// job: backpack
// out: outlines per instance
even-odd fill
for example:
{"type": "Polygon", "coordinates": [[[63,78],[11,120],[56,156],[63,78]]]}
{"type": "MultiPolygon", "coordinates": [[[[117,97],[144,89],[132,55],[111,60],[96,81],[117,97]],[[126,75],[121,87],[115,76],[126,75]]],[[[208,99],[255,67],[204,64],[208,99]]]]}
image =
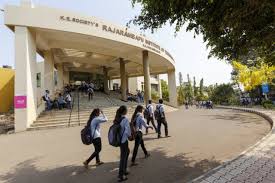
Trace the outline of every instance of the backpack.
{"type": "MultiPolygon", "coordinates": [[[[90,119],[87,123],[87,124],[81,131],[81,139],[83,144],[88,145],[92,144],[93,138],[94,138],[95,130],[93,136],[92,134],[91,136],[91,130],[90,126],[91,124],[90,119]]],[[[95,129],[98,127],[96,125],[95,129]]]]}
{"type": "Polygon", "coordinates": [[[47,102],[45,101],[47,101],[45,96],[46,95],[42,96],[43,101],[47,102]]]}
{"type": "Polygon", "coordinates": [[[159,106],[157,106],[155,111],[154,112],[154,116],[156,120],[160,120],[161,119],[161,115],[160,111],[159,106]]]}
{"type": "Polygon", "coordinates": [[[131,141],[135,140],[136,136],[136,126],[135,128],[136,124],[137,117],[135,117],[133,121],[130,122],[131,135],[128,139],[131,141]]]}
{"type": "Polygon", "coordinates": [[[120,124],[121,122],[125,117],[122,117],[119,122],[120,123],[114,123],[109,129],[108,136],[108,140],[110,145],[115,147],[119,147],[121,144],[122,137],[124,133],[125,129],[124,130],[121,136],[121,129],[122,129],[120,124]]]}
{"type": "Polygon", "coordinates": [[[150,106],[147,106],[144,111],[143,114],[145,119],[148,119],[150,115],[149,112],[149,108],[148,107],[150,106]]]}

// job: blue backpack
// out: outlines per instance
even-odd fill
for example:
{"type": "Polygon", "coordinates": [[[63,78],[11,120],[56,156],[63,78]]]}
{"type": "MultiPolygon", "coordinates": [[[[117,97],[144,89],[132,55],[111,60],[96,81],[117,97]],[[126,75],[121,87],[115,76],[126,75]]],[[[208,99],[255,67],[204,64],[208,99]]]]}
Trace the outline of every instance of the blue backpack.
{"type": "Polygon", "coordinates": [[[83,144],[88,145],[92,144],[94,137],[97,126],[96,125],[94,133],[92,136],[91,131],[90,124],[91,126],[91,122],[90,119],[87,123],[87,124],[81,131],[81,139],[83,144]]]}
{"type": "Polygon", "coordinates": [[[119,122],[113,124],[109,129],[108,136],[108,140],[110,145],[115,147],[119,147],[121,144],[122,137],[124,133],[125,130],[125,128],[121,134],[122,129],[120,124],[121,122],[125,117],[122,117],[119,122]]]}

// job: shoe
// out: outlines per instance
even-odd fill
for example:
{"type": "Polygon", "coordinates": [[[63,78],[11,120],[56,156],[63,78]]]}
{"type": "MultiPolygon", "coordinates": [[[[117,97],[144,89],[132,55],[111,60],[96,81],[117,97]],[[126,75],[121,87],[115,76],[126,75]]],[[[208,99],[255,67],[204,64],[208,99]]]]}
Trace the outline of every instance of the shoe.
{"type": "Polygon", "coordinates": [[[84,161],[83,164],[86,169],[88,169],[88,165],[87,161],[84,161]]]}
{"type": "Polygon", "coordinates": [[[172,136],[166,135],[166,138],[168,138],[172,136]]]}
{"type": "Polygon", "coordinates": [[[96,166],[99,166],[105,163],[101,161],[99,162],[98,163],[97,161],[96,166]]]}
{"type": "Polygon", "coordinates": [[[151,156],[149,153],[145,155],[145,159],[151,156]]]}
{"type": "Polygon", "coordinates": [[[160,138],[164,138],[162,136],[158,136],[158,140],[160,138]]]}
{"type": "Polygon", "coordinates": [[[133,166],[137,166],[139,164],[135,162],[132,162],[130,166],[133,167],[133,166]]]}
{"type": "Polygon", "coordinates": [[[129,179],[125,176],[119,176],[119,178],[118,182],[122,182],[127,180],[129,179]]]}
{"type": "Polygon", "coordinates": [[[126,176],[130,174],[130,172],[126,171],[124,175],[126,176]]]}

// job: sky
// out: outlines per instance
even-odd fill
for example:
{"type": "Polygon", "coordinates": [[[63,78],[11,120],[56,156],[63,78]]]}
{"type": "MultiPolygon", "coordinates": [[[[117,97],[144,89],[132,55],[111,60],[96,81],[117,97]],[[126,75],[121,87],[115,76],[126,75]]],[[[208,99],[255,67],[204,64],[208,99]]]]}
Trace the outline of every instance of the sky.
{"type": "MultiPolygon", "coordinates": [[[[213,58],[207,59],[209,51],[206,49],[206,45],[203,41],[202,36],[197,36],[194,38],[194,32],[186,32],[184,28],[178,32],[176,36],[174,34],[174,30],[173,26],[167,25],[153,33],[152,35],[150,31],[143,32],[146,36],[151,38],[160,44],[160,45],[168,50],[174,58],[176,63],[176,73],[178,79],[178,72],[182,72],[184,81],[188,80],[186,76],[188,73],[192,79],[195,75],[198,84],[200,79],[203,78],[205,85],[219,83],[226,83],[230,82],[232,67],[224,61],[213,58]]],[[[98,17],[102,19],[110,21],[115,24],[125,26],[128,21],[134,18],[134,16],[139,14],[140,10],[140,6],[132,7],[130,0],[50,0],[33,0],[33,3],[45,6],[72,11],[78,13],[85,15],[98,17]]],[[[5,65],[9,65],[14,66],[14,37],[13,32],[8,29],[4,24],[4,12],[0,11],[0,66],[5,65]]],[[[3,9],[5,4],[12,4],[19,5],[21,0],[0,0],[0,8],[3,9]]],[[[131,29],[139,33],[141,32],[139,28],[131,24],[131,29]]]]}

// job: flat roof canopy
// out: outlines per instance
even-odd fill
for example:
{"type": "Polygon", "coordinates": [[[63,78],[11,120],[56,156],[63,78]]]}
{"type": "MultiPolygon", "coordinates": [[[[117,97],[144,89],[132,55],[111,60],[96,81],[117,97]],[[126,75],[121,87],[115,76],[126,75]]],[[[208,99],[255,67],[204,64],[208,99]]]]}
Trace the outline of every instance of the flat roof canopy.
{"type": "Polygon", "coordinates": [[[88,17],[61,10],[43,7],[5,6],[5,24],[12,29],[16,26],[24,26],[29,27],[32,32],[36,34],[36,39],[37,51],[43,56],[44,51],[52,50],[54,58],[55,64],[63,64],[66,71],[92,72],[103,73],[103,67],[108,68],[108,75],[112,78],[120,78],[120,69],[119,58],[123,58],[126,62],[126,72],[129,77],[139,76],[143,75],[143,68],[142,51],[148,49],[150,69],[150,74],[162,74],[174,69],[174,60],[168,51],[153,41],[142,35],[137,34],[129,30],[125,27],[118,26],[108,22],[92,17],[88,17]]]}

